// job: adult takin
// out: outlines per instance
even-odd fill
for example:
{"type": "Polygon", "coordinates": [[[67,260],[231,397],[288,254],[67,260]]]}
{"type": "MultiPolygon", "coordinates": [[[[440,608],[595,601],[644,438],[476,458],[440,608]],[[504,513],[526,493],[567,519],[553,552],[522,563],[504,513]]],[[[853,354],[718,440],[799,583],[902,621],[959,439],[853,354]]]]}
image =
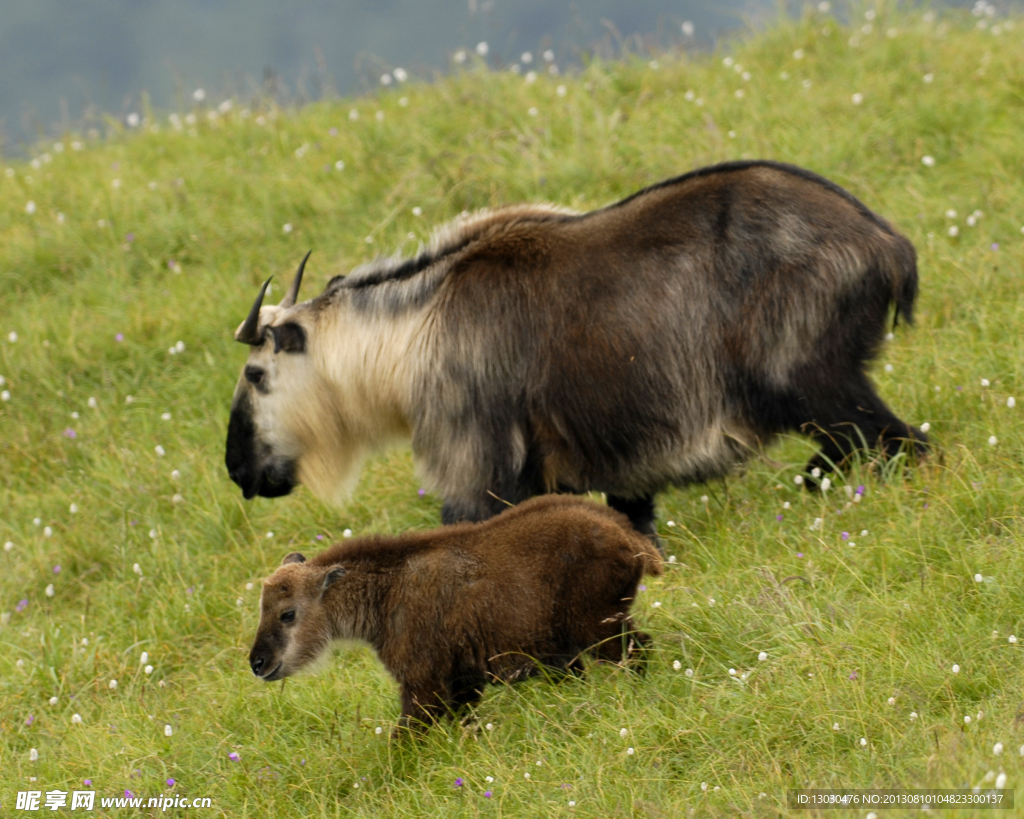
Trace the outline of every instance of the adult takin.
{"type": "Polygon", "coordinates": [[[654,533],[654,497],[662,488],[721,477],[784,431],[804,431],[822,446],[806,467],[828,472],[865,446],[891,456],[906,444],[923,453],[927,436],[899,419],[879,397],[865,371],[886,333],[890,305],[909,322],[917,290],[916,253],[911,243],[848,192],[808,170],[769,161],[744,161],[704,168],[647,188],[613,205],[583,214],[552,206],[526,205],[479,211],[441,229],[415,259],[381,259],[332,280],[316,299],[296,303],[303,266],[281,304],[262,307],[264,288],[234,337],[251,348],[232,402],[226,449],[227,469],[246,497],[283,495],[302,482],[322,499],[340,503],[354,482],[363,456],[392,442],[409,440],[424,484],[443,498],[443,522],[482,520],[533,495],[551,491],[599,491],[643,533],[654,533]]]}
{"type": "Polygon", "coordinates": [[[370,536],[344,541],[310,560],[295,552],[263,583],[259,624],[249,661],[254,674],[267,682],[285,678],[322,656],[334,640],[360,640],[369,643],[401,687],[401,724],[418,728],[479,701],[487,682],[516,682],[546,667],[557,674],[581,674],[585,653],[615,663],[642,658],[650,637],[636,630],[628,612],[643,573],[661,574],[661,560],[649,539],[635,532],[626,517],[608,507],[570,496],[536,497],[483,523],[463,523],[431,531],[393,536],[370,536]]]}

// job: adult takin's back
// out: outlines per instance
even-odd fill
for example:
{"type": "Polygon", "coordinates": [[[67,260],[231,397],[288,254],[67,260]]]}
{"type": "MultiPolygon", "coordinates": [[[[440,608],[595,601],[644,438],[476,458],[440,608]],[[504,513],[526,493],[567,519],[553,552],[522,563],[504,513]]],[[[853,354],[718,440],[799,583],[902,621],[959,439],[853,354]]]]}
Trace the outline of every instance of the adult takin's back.
{"type": "Polygon", "coordinates": [[[661,574],[661,559],[648,539],[633,531],[627,518],[612,509],[568,495],[534,498],[485,522],[459,525],[394,537],[374,536],[348,540],[307,561],[301,554],[291,553],[262,586],[260,622],[249,659],[253,672],[266,682],[286,678],[321,656],[335,639],[358,639],[370,644],[401,687],[401,722],[423,725],[478,701],[487,682],[516,682],[545,667],[557,673],[581,673],[585,652],[612,663],[631,658],[650,640],[635,628],[628,613],[642,574],[661,574]]]}
{"type": "Polygon", "coordinates": [[[916,255],[910,242],[846,191],[818,175],[789,165],[764,161],[728,163],[688,173],[589,214],[533,204],[479,212],[444,227],[415,259],[379,259],[329,283],[312,301],[296,303],[302,268],[281,305],[262,307],[263,290],[235,337],[252,347],[233,399],[226,454],[228,471],[247,497],[282,495],[301,482],[324,500],[341,502],[357,477],[363,456],[394,441],[410,440],[425,486],[444,497],[443,521],[483,520],[510,503],[548,491],[600,491],[644,533],[654,533],[654,495],[663,488],[721,477],[784,431],[806,431],[822,445],[806,469],[832,470],[864,443],[892,455],[908,440],[921,452],[927,437],[892,414],[865,373],[886,332],[890,305],[909,322],[917,290],[916,255]]]}

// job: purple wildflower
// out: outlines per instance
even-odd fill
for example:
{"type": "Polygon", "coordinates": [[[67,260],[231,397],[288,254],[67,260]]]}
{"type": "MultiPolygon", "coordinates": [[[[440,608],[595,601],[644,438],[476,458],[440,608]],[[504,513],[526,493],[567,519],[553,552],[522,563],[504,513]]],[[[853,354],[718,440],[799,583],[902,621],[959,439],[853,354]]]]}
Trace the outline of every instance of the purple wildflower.
{"type": "Polygon", "coordinates": [[[176,780],[173,778],[167,778],[166,783],[168,787],[172,787],[176,784],[176,780]]]}
{"type": "Polygon", "coordinates": [[[124,337],[123,333],[118,332],[115,336],[115,341],[118,342],[123,342],[124,338],[124,337]]]}
{"type": "Polygon", "coordinates": [[[991,248],[992,251],[998,251],[999,249],[999,244],[997,243],[992,243],[991,248]]]}
{"type": "Polygon", "coordinates": [[[858,679],[858,674],[856,670],[850,673],[848,679],[855,681],[858,679]]]}
{"type": "Polygon", "coordinates": [[[87,779],[83,780],[83,785],[87,787],[91,786],[92,784],[92,780],[90,779],[87,779]]]}
{"type": "Polygon", "coordinates": [[[804,553],[803,552],[799,552],[796,554],[797,558],[802,558],[804,557],[804,553]]]}
{"type": "Polygon", "coordinates": [[[418,489],[418,496],[420,497],[424,497],[426,493],[425,489],[421,487],[421,488],[418,489]]]}
{"type": "Polygon", "coordinates": [[[861,495],[863,497],[865,493],[865,486],[860,484],[857,488],[856,493],[857,494],[861,495]]]}
{"type": "Polygon", "coordinates": [[[641,583],[638,587],[638,591],[646,591],[647,589],[646,585],[641,583]]]}
{"type": "Polygon", "coordinates": [[[325,537],[321,534],[317,534],[316,537],[317,540],[323,540],[323,537],[325,537]]]}
{"type": "Polygon", "coordinates": [[[124,794],[124,798],[129,799],[135,798],[133,792],[127,789],[125,789],[124,794]]]}
{"type": "Polygon", "coordinates": [[[21,612],[25,610],[28,606],[28,600],[23,598],[17,604],[15,608],[16,612],[21,612]]]}
{"type": "Polygon", "coordinates": [[[240,757],[238,753],[236,752],[231,752],[228,756],[231,761],[236,762],[240,761],[240,757]]]}
{"type": "Polygon", "coordinates": [[[192,595],[194,591],[194,586],[191,586],[186,589],[186,593],[190,595],[192,595]]]}
{"type": "Polygon", "coordinates": [[[300,765],[304,766],[306,763],[306,759],[302,759],[300,762],[300,765]]]}
{"type": "Polygon", "coordinates": [[[129,232],[126,236],[126,241],[130,243],[134,241],[135,237],[134,233],[129,232]]]}
{"type": "Polygon", "coordinates": [[[464,783],[463,779],[460,777],[455,779],[455,783],[454,784],[456,788],[460,788],[462,787],[464,783]]]}
{"type": "Polygon", "coordinates": [[[73,429],[69,427],[64,430],[62,434],[66,437],[70,439],[75,439],[77,436],[77,432],[73,429]]]}
{"type": "Polygon", "coordinates": [[[778,521],[782,521],[784,518],[785,517],[781,514],[777,514],[776,516],[776,520],[778,521]]]}
{"type": "Polygon", "coordinates": [[[484,797],[489,799],[493,797],[492,791],[489,790],[484,792],[484,797]]]}
{"type": "Polygon", "coordinates": [[[849,539],[849,533],[845,531],[841,532],[841,537],[844,541],[849,539]]]}
{"type": "Polygon", "coordinates": [[[30,726],[34,723],[35,718],[33,714],[30,714],[26,720],[25,723],[26,726],[30,726]]]}
{"type": "Polygon", "coordinates": [[[58,564],[53,567],[53,573],[55,574],[59,574],[63,568],[58,564]]]}

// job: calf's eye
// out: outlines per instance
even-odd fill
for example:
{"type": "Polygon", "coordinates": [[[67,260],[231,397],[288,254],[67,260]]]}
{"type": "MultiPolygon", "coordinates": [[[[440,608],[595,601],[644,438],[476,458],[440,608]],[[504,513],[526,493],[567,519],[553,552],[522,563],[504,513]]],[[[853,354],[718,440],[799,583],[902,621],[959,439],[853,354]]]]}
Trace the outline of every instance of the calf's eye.
{"type": "Polygon", "coordinates": [[[295,617],[295,610],[284,612],[280,617],[281,622],[289,623],[294,621],[295,617]]]}

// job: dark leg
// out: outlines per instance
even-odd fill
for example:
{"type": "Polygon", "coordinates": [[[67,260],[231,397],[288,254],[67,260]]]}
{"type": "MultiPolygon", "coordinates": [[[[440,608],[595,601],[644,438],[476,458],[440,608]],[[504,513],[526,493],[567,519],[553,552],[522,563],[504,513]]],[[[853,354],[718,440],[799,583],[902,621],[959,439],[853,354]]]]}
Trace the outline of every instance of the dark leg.
{"type": "MultiPolygon", "coordinates": [[[[910,445],[915,455],[922,456],[927,452],[927,435],[896,417],[874,390],[864,376],[847,383],[841,390],[822,389],[815,398],[812,415],[801,423],[802,431],[809,433],[822,445],[820,452],[809,460],[806,469],[809,473],[817,467],[823,474],[844,467],[852,454],[865,448],[877,449],[887,457],[896,456],[905,445],[910,445]]],[[[809,489],[817,489],[818,481],[806,481],[809,489]]]]}
{"type": "Polygon", "coordinates": [[[452,684],[453,693],[449,705],[453,717],[465,706],[475,706],[481,699],[485,685],[484,677],[475,675],[471,677],[461,677],[452,684]]]}
{"type": "Polygon", "coordinates": [[[626,515],[636,531],[649,537],[658,550],[660,554],[665,555],[661,542],[656,533],[654,495],[649,495],[633,499],[629,499],[609,494],[606,501],[610,507],[626,515]]]}
{"type": "Polygon", "coordinates": [[[629,667],[637,673],[643,674],[646,668],[647,655],[652,641],[649,635],[636,629],[631,617],[625,616],[622,621],[606,639],[594,648],[594,654],[601,660],[629,667]]]}
{"type": "Polygon", "coordinates": [[[407,731],[421,733],[438,721],[441,715],[448,710],[442,693],[423,689],[415,689],[403,684],[400,691],[401,705],[401,713],[398,726],[392,736],[399,736],[407,731]]]}
{"type": "Polygon", "coordinates": [[[626,620],[623,625],[623,634],[626,641],[626,648],[625,655],[627,666],[640,675],[646,674],[647,664],[652,646],[652,638],[647,634],[634,628],[632,620],[626,620]]]}

